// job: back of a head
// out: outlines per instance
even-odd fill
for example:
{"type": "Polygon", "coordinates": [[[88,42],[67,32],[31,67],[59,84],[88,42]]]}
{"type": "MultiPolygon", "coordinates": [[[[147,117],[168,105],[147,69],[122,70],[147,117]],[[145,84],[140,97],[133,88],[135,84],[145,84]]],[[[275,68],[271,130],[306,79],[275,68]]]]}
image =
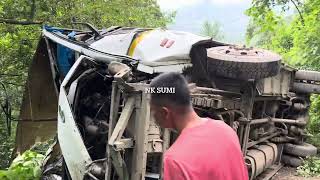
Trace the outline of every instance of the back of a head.
{"type": "Polygon", "coordinates": [[[171,73],[163,73],[158,76],[152,80],[149,87],[154,89],[154,91],[151,95],[151,102],[154,104],[161,106],[167,106],[186,107],[190,107],[191,105],[190,98],[190,94],[187,81],[186,80],[181,74],[173,72],[169,72],[171,73]]]}

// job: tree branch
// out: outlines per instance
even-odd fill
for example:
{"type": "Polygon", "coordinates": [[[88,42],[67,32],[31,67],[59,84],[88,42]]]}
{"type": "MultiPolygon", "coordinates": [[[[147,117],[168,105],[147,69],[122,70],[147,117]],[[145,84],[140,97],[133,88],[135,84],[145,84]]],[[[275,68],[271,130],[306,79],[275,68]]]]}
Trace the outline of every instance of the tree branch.
{"type": "Polygon", "coordinates": [[[11,85],[24,87],[25,86],[21,84],[11,83],[13,82],[9,82],[5,81],[7,82],[3,81],[1,82],[4,86],[4,84],[11,85]]]}
{"type": "Polygon", "coordinates": [[[20,74],[10,74],[4,73],[0,73],[0,76],[23,76],[20,74]]]}
{"type": "Polygon", "coordinates": [[[44,22],[32,21],[22,21],[11,19],[6,19],[0,18],[0,23],[12,24],[19,25],[32,25],[41,24],[44,22]]]}
{"type": "Polygon", "coordinates": [[[298,6],[294,0],[290,0],[294,5],[299,14],[301,21],[301,22],[304,27],[305,23],[304,25],[304,20],[301,12],[298,7],[298,6]]]}
{"type": "Polygon", "coordinates": [[[29,18],[31,20],[33,20],[34,17],[36,12],[36,4],[35,0],[31,0],[31,8],[29,18]]]}

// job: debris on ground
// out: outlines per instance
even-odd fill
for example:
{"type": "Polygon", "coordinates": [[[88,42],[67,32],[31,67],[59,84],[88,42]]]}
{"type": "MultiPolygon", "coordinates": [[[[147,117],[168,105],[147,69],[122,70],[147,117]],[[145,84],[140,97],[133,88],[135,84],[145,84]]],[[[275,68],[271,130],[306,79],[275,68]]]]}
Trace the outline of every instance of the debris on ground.
{"type": "Polygon", "coordinates": [[[296,173],[296,168],[288,167],[284,167],[280,169],[272,179],[273,180],[320,180],[320,177],[306,177],[298,176],[297,171],[296,173]]]}

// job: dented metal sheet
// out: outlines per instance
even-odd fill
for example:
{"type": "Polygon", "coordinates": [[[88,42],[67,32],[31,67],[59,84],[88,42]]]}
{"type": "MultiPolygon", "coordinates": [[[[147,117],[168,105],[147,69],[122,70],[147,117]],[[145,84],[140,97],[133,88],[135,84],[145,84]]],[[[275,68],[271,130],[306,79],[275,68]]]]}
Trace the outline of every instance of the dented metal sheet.
{"type": "Polygon", "coordinates": [[[80,132],[76,123],[70,106],[68,100],[65,87],[74,72],[76,68],[85,57],[86,56],[82,56],[76,61],[75,65],[71,69],[62,83],[60,91],[59,101],[58,122],[58,138],[60,146],[65,148],[61,148],[62,153],[69,170],[72,179],[83,179],[87,171],[87,166],[92,163],[91,158],[83,142],[80,132]]]}
{"type": "Polygon", "coordinates": [[[101,39],[91,44],[90,48],[91,47],[97,50],[104,52],[121,55],[127,55],[135,59],[141,60],[143,62],[159,62],[175,60],[180,59],[185,60],[190,59],[189,55],[192,45],[202,40],[207,40],[211,37],[206,37],[200,36],[185,32],[169,30],[162,29],[158,28],[153,30],[135,29],[125,34],[108,35],[101,39]]]}
{"type": "Polygon", "coordinates": [[[58,104],[57,100],[57,96],[51,72],[45,40],[41,38],[38,44],[38,47],[34,56],[31,66],[30,66],[28,78],[25,86],[25,90],[21,106],[19,121],[17,126],[16,137],[16,143],[15,147],[17,152],[23,152],[31,147],[34,143],[39,142],[43,142],[56,135],[56,128],[57,108],[58,104]]]}

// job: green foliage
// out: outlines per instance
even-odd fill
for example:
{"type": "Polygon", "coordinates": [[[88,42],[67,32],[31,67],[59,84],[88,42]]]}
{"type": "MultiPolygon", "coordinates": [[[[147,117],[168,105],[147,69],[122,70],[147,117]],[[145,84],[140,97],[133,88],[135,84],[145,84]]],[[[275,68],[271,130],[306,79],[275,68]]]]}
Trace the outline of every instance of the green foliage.
{"type": "Polygon", "coordinates": [[[161,12],[156,0],[94,0],[96,1],[88,0],[75,0],[71,1],[67,0],[54,1],[56,0],[31,1],[23,0],[19,1],[5,0],[0,3],[0,7],[2,7],[3,11],[0,16],[10,19],[29,20],[34,20],[41,22],[52,24],[56,26],[63,26],[70,25],[71,18],[76,18],[77,20],[91,23],[99,27],[105,27],[113,25],[130,26],[164,27],[169,22],[171,22],[174,13],[165,14],[161,12]]]}
{"type": "Polygon", "coordinates": [[[247,44],[258,38],[253,45],[257,45],[272,50],[281,54],[286,62],[297,67],[305,66],[315,70],[320,69],[320,55],[319,57],[320,50],[319,46],[320,42],[320,36],[317,35],[320,33],[319,15],[320,11],[320,1],[306,0],[303,4],[297,1],[291,0],[274,1],[270,0],[254,0],[251,8],[245,13],[251,17],[251,21],[247,33],[247,44]],[[294,15],[288,16],[284,16],[289,7],[289,3],[292,3],[293,1],[300,13],[296,12],[294,15]],[[276,10],[277,7],[281,7],[282,11],[280,12],[276,10]]]}
{"type": "Polygon", "coordinates": [[[320,133],[313,133],[315,134],[311,134],[311,136],[307,138],[307,142],[317,147],[319,151],[320,147],[320,133]]]}
{"type": "Polygon", "coordinates": [[[29,151],[27,151],[20,155],[15,159],[13,161],[8,170],[3,171],[5,170],[0,171],[0,179],[7,180],[33,180],[40,179],[41,171],[40,167],[41,167],[42,160],[44,159],[44,156],[35,152],[29,151]]]}
{"type": "Polygon", "coordinates": [[[208,36],[216,40],[220,40],[224,39],[224,38],[221,28],[221,24],[215,21],[211,22],[207,21],[205,21],[202,26],[201,33],[203,35],[208,36]]]}
{"type": "Polygon", "coordinates": [[[303,165],[298,167],[297,170],[298,174],[304,177],[306,177],[315,176],[320,177],[320,158],[318,157],[308,157],[303,161],[303,165]]]}
{"type": "MultiPolygon", "coordinates": [[[[14,137],[15,131],[12,131],[12,132],[11,136],[8,135],[5,127],[3,122],[1,122],[0,129],[0,143],[1,141],[0,148],[0,169],[3,169],[9,166],[10,164],[10,157],[11,157],[14,145],[14,137]]],[[[15,129],[14,127],[13,129],[15,129]]],[[[14,126],[15,128],[15,125],[14,126]]]]}
{"type": "Polygon", "coordinates": [[[311,99],[312,103],[310,108],[309,111],[310,118],[308,124],[308,131],[313,134],[315,134],[320,133],[320,100],[319,95],[314,95],[310,97],[312,98],[311,99]]]}

